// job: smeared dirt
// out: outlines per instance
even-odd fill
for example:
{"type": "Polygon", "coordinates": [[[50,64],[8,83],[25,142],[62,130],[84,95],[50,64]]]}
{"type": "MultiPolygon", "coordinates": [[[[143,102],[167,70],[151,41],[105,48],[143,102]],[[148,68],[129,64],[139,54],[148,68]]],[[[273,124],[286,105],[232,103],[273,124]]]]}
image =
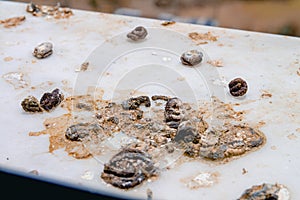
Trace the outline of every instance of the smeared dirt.
{"type": "Polygon", "coordinates": [[[150,154],[155,161],[159,162],[159,159],[172,154],[176,150],[182,150],[184,155],[192,159],[226,162],[250,152],[258,149],[265,144],[266,139],[263,133],[253,127],[251,127],[243,120],[245,111],[235,111],[232,105],[223,103],[216,98],[211,102],[203,102],[198,109],[193,109],[188,103],[183,103],[181,108],[184,112],[184,116],[180,120],[180,130],[176,128],[171,128],[165,121],[164,107],[167,101],[161,100],[151,101],[150,108],[143,105],[136,109],[124,109],[122,104],[100,99],[95,99],[90,95],[83,96],[72,96],[67,98],[62,102],[61,106],[67,110],[67,113],[57,117],[46,119],[44,123],[45,129],[39,132],[30,132],[29,136],[37,136],[41,134],[49,134],[49,151],[52,152],[57,149],[64,148],[69,155],[79,159],[89,157],[96,152],[101,154],[101,144],[105,143],[110,138],[120,133],[126,135],[130,140],[122,146],[141,150],[150,154]],[[82,138],[78,141],[72,141],[66,138],[66,131],[70,126],[79,123],[96,124],[101,127],[101,131],[95,131],[82,138]]]}
{"type": "Polygon", "coordinates": [[[14,17],[2,20],[0,20],[0,24],[4,24],[2,25],[6,28],[10,28],[15,27],[22,24],[25,20],[26,19],[25,16],[21,16],[17,17],[14,17]]]}
{"type": "Polygon", "coordinates": [[[164,21],[166,22],[162,22],[161,25],[164,26],[168,26],[172,25],[176,23],[175,21],[164,21]]]}
{"type": "Polygon", "coordinates": [[[66,126],[67,127],[72,124],[73,120],[72,115],[68,113],[69,114],[60,115],[62,116],[46,119],[44,122],[45,130],[38,132],[30,132],[29,135],[32,136],[38,136],[44,134],[48,134],[49,136],[49,152],[53,153],[52,152],[58,149],[64,148],[66,152],[68,152],[69,155],[79,159],[87,158],[91,156],[90,152],[84,147],[83,143],[74,141],[67,140],[65,137],[66,126]]]}
{"type": "Polygon", "coordinates": [[[223,67],[223,63],[222,60],[209,60],[211,61],[207,61],[207,63],[213,66],[218,67],[223,67]]]}
{"type": "Polygon", "coordinates": [[[218,37],[214,35],[210,32],[202,33],[194,32],[192,32],[188,34],[189,38],[193,40],[196,44],[200,45],[203,44],[207,44],[210,40],[210,42],[214,42],[218,40],[218,37]]]}
{"type": "Polygon", "coordinates": [[[271,98],[273,96],[272,93],[269,92],[264,90],[263,92],[262,90],[261,98],[271,98]]]}
{"type": "Polygon", "coordinates": [[[290,134],[286,137],[290,140],[296,140],[298,138],[297,135],[296,136],[293,132],[292,134],[290,134]]]}

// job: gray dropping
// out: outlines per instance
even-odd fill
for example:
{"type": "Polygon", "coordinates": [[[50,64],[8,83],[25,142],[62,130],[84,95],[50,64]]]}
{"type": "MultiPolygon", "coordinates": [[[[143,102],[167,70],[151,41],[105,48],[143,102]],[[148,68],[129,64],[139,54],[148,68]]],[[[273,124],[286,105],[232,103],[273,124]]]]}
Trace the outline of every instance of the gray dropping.
{"type": "Polygon", "coordinates": [[[181,56],[180,58],[182,63],[182,64],[190,66],[193,66],[198,64],[202,61],[203,57],[203,53],[201,51],[197,50],[191,50],[184,52],[181,56]]]}
{"type": "Polygon", "coordinates": [[[127,34],[127,38],[132,39],[130,40],[136,41],[144,39],[147,35],[148,33],[146,29],[146,28],[143,27],[143,26],[139,26],[137,27],[129,33],[127,34]]]}
{"type": "Polygon", "coordinates": [[[65,135],[66,138],[72,141],[82,141],[82,139],[88,136],[92,133],[99,133],[102,129],[102,127],[101,126],[97,124],[79,123],[77,124],[71,125],[71,126],[67,128],[65,135]]]}
{"type": "Polygon", "coordinates": [[[174,128],[176,129],[182,120],[184,116],[184,113],[182,101],[179,98],[175,97],[168,99],[168,100],[165,106],[165,113],[164,111],[165,120],[167,124],[170,128],[174,128]]]}
{"type": "Polygon", "coordinates": [[[33,54],[35,57],[40,59],[45,58],[49,56],[53,53],[53,47],[52,43],[48,42],[44,42],[40,44],[36,47],[35,48],[33,52],[33,54]]]}
{"type": "Polygon", "coordinates": [[[191,142],[197,137],[197,131],[196,129],[190,121],[184,121],[179,124],[176,135],[174,139],[175,142],[182,142],[186,143],[191,142]]]}
{"type": "Polygon", "coordinates": [[[133,97],[122,102],[121,104],[123,109],[126,110],[136,110],[140,105],[144,104],[146,108],[151,106],[150,98],[147,96],[139,96],[137,97],[133,97]]]}

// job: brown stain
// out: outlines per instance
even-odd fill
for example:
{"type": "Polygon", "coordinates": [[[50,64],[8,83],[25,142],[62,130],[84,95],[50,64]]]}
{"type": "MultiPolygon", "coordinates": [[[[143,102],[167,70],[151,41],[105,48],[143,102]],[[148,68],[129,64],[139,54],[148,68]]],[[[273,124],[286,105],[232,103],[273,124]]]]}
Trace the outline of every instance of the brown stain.
{"type": "Polygon", "coordinates": [[[258,129],[266,125],[266,122],[264,121],[259,121],[255,127],[256,128],[258,129]]]}
{"type": "Polygon", "coordinates": [[[45,81],[47,82],[43,82],[36,85],[31,85],[27,91],[26,91],[27,93],[35,90],[48,90],[52,89],[48,86],[53,86],[54,84],[54,83],[50,81],[45,81]]]}
{"type": "Polygon", "coordinates": [[[61,82],[63,86],[62,87],[63,90],[69,93],[72,93],[73,91],[73,87],[72,89],[70,81],[66,80],[62,80],[61,82]]]}
{"type": "MultiPolygon", "coordinates": [[[[84,145],[82,142],[68,140],[65,136],[65,133],[68,127],[74,124],[75,117],[72,114],[72,112],[81,110],[75,106],[82,102],[92,105],[94,110],[96,108],[96,104],[93,100],[93,96],[89,95],[83,95],[74,97],[72,96],[68,97],[61,103],[61,107],[67,110],[69,112],[57,117],[48,118],[44,121],[43,126],[44,124],[45,129],[37,132],[29,132],[29,136],[36,136],[48,134],[49,136],[49,152],[53,153],[52,152],[59,149],[63,148],[71,156],[77,159],[82,159],[91,157],[92,155],[88,149],[84,145]]],[[[103,91],[99,89],[95,91],[103,91]]],[[[104,93],[99,93],[102,94],[104,93]]]]}
{"type": "Polygon", "coordinates": [[[217,41],[217,39],[218,37],[214,35],[209,31],[205,33],[192,32],[188,34],[189,38],[191,38],[193,40],[200,40],[213,41],[217,41]]]}
{"type": "Polygon", "coordinates": [[[65,136],[65,132],[67,128],[71,125],[73,121],[73,116],[69,113],[65,114],[62,114],[64,115],[57,117],[49,118],[44,121],[44,124],[45,130],[44,130],[37,132],[31,132],[30,131],[29,136],[38,136],[44,134],[48,134],[49,136],[49,152],[51,153],[56,150],[63,148],[65,148],[65,150],[69,155],[74,157],[78,159],[89,158],[91,155],[89,151],[84,147],[82,143],[78,142],[74,142],[66,139],[65,136]]]}
{"type": "Polygon", "coordinates": [[[221,60],[209,60],[211,61],[207,61],[207,63],[213,66],[218,67],[223,67],[224,65],[223,66],[223,61],[221,60]]]}
{"type": "Polygon", "coordinates": [[[0,20],[0,24],[4,24],[2,25],[6,28],[11,28],[22,24],[23,22],[24,20],[25,22],[26,17],[24,16],[17,16],[19,17],[15,17],[4,19],[5,20],[0,20]]]}
{"type": "Polygon", "coordinates": [[[290,134],[286,137],[290,140],[296,140],[298,138],[293,132],[292,134],[290,134]]]}
{"type": "Polygon", "coordinates": [[[7,58],[6,56],[3,60],[6,62],[12,61],[13,59],[13,57],[9,56],[7,58]]]}
{"type": "Polygon", "coordinates": [[[230,120],[237,121],[242,121],[244,120],[244,116],[247,112],[246,110],[236,111],[234,108],[234,106],[238,106],[242,104],[242,103],[233,104],[231,103],[224,103],[217,99],[218,98],[213,97],[213,101],[211,102],[204,102],[199,108],[199,115],[203,115],[205,119],[206,118],[215,117],[219,119],[226,119],[226,121],[232,121],[230,120]]]}
{"type": "Polygon", "coordinates": [[[81,103],[84,103],[88,105],[92,106],[92,110],[95,110],[96,108],[96,104],[92,95],[80,95],[75,97],[73,96],[67,97],[63,103],[62,102],[62,107],[68,110],[69,114],[75,111],[75,112],[81,110],[75,106],[81,103]]]}

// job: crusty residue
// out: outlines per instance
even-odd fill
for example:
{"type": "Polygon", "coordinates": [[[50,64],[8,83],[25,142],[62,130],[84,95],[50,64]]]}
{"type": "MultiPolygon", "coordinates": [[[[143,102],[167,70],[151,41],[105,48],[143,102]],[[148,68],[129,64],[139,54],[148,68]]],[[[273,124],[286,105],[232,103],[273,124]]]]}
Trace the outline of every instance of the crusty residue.
{"type": "MultiPolygon", "coordinates": [[[[171,126],[165,122],[165,115],[164,107],[167,101],[154,98],[151,98],[161,102],[159,105],[151,101],[151,106],[147,107],[143,104],[137,107],[127,108],[128,102],[123,101],[123,104],[100,99],[95,99],[92,95],[68,96],[62,103],[61,107],[67,109],[68,113],[62,115],[57,117],[46,119],[44,123],[45,129],[39,132],[30,132],[30,136],[36,136],[42,134],[49,134],[49,151],[52,152],[57,149],[62,148],[77,159],[89,157],[96,152],[100,154],[102,153],[101,145],[94,145],[104,143],[120,133],[126,136],[127,141],[124,146],[144,151],[150,154],[154,160],[159,162],[160,159],[181,149],[185,157],[193,159],[217,162],[223,163],[260,148],[266,141],[264,134],[255,127],[249,126],[244,120],[245,111],[235,111],[232,105],[223,102],[216,98],[209,102],[202,102],[197,109],[192,109],[188,103],[184,103],[180,106],[182,110],[181,123],[177,126],[171,126]],[[81,135],[80,141],[72,141],[66,138],[66,131],[70,126],[79,123],[86,123],[92,125],[96,124],[102,127],[85,138],[81,135]]],[[[137,102],[132,102],[135,106],[137,102]]],[[[174,110],[170,112],[178,112],[174,110]]]]}
{"type": "Polygon", "coordinates": [[[15,17],[4,19],[5,20],[0,20],[0,24],[4,24],[2,25],[6,28],[9,28],[17,26],[21,24],[25,21],[26,17],[24,16],[17,16],[19,17],[15,17]]]}
{"type": "Polygon", "coordinates": [[[214,42],[218,40],[218,37],[214,35],[209,31],[205,33],[192,32],[188,34],[189,38],[190,38],[196,43],[199,45],[203,44],[207,44],[208,42],[209,41],[214,42]]]}

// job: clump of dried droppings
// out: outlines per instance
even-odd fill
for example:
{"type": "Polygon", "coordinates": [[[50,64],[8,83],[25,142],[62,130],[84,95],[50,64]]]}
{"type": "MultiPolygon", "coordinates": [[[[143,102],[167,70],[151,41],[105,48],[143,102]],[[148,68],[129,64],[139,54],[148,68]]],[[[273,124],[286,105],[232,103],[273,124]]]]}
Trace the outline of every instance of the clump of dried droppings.
{"type": "Polygon", "coordinates": [[[280,184],[270,184],[264,183],[260,185],[255,185],[245,191],[240,198],[237,199],[239,200],[290,200],[290,197],[289,192],[286,187],[280,184]]]}
{"type": "Polygon", "coordinates": [[[174,98],[170,98],[167,102],[165,107],[165,111],[164,116],[165,114],[165,120],[167,124],[170,128],[177,128],[181,121],[184,116],[183,110],[183,106],[182,102],[179,98],[175,97],[174,98]]]}
{"type": "Polygon", "coordinates": [[[151,177],[156,175],[157,171],[156,167],[155,167],[151,157],[146,152],[136,149],[127,148],[114,155],[108,163],[104,165],[104,169],[100,177],[106,182],[116,187],[123,189],[127,189],[132,188],[140,184],[147,179],[151,177]]]}
{"type": "Polygon", "coordinates": [[[146,28],[143,27],[143,26],[139,26],[137,27],[129,33],[127,35],[128,38],[134,41],[142,40],[143,39],[147,36],[148,32],[147,32],[146,28]]]}
{"type": "Polygon", "coordinates": [[[40,105],[44,110],[49,111],[54,108],[58,106],[63,100],[64,99],[64,95],[61,93],[59,89],[55,89],[50,93],[44,93],[40,100],[40,105]]]}

